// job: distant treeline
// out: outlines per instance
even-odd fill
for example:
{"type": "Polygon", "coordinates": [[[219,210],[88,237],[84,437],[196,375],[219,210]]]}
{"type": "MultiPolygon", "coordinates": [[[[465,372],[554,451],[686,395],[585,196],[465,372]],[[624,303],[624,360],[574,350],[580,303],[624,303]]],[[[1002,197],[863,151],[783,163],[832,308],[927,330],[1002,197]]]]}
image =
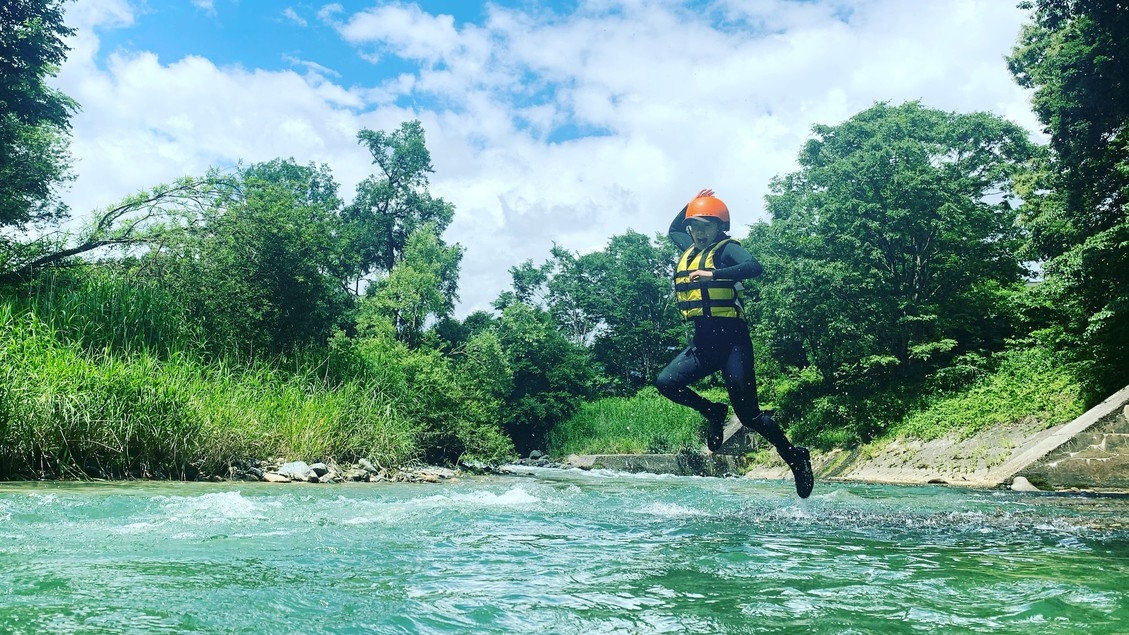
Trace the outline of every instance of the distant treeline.
{"type": "MultiPolygon", "coordinates": [[[[443,240],[455,206],[428,193],[431,157],[418,120],[389,131],[361,130],[357,138],[372,154],[374,170],[346,202],[328,166],[278,159],[159,185],[91,214],[83,230],[62,232],[67,215],[55,188],[69,177],[68,125],[76,104],[44,83],[66,54],[61,0],[17,0],[0,21],[0,101],[0,435],[0,475],[160,475],[184,478],[222,472],[228,461],[273,455],[346,461],[363,455],[383,463],[498,461],[529,450],[592,450],[601,417],[617,417],[618,445],[638,433],[644,448],[670,450],[692,443],[693,413],[646,405],[660,398],[648,386],[686,336],[673,302],[670,279],[676,254],[666,238],[627,231],[591,254],[553,248],[543,263],[520,263],[490,310],[454,320],[462,247],[443,240]],[[662,418],[641,431],[623,413],[633,409],[662,418]],[[631,407],[594,407],[612,398],[631,407]]],[[[895,433],[935,434],[1033,416],[1057,423],[1129,382],[1129,141],[1129,36],[1129,16],[1103,1],[1040,0],[1007,63],[1019,84],[1033,90],[1035,109],[1050,136],[1050,146],[1035,145],[1019,126],[991,113],[946,113],[916,102],[876,105],[835,126],[817,125],[799,155],[799,171],[773,179],[767,201],[770,219],[734,232],[766,268],[743,292],[756,349],[761,397],[796,438],[823,447],[852,445],[895,433]]]]}

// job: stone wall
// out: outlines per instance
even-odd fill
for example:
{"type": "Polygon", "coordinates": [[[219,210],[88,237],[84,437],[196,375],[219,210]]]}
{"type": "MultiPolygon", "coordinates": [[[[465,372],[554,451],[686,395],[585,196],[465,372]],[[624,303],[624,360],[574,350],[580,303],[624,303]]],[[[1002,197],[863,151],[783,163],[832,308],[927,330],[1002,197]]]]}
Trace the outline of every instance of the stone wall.
{"type": "Polygon", "coordinates": [[[1016,476],[1022,476],[1041,489],[1129,490],[1129,404],[1102,417],[1090,428],[1076,435],[1040,460],[1017,472],[1016,476]]]}

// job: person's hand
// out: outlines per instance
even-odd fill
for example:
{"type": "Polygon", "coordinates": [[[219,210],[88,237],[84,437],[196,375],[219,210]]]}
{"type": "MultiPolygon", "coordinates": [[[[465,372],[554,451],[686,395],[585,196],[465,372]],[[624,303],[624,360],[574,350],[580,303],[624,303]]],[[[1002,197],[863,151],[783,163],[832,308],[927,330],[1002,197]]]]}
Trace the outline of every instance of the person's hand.
{"type": "Polygon", "coordinates": [[[700,279],[709,280],[713,279],[713,272],[709,270],[696,270],[691,272],[689,277],[692,282],[696,282],[700,279]]]}
{"type": "Polygon", "coordinates": [[[714,190],[706,188],[699,191],[699,192],[695,198],[710,196],[714,196],[714,190]]]}

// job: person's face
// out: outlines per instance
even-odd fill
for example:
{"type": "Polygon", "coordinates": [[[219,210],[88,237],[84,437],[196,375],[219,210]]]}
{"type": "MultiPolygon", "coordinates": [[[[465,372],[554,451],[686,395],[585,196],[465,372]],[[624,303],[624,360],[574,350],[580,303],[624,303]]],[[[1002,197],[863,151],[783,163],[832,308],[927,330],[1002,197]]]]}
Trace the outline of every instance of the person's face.
{"type": "Polygon", "coordinates": [[[716,242],[720,230],[720,226],[716,221],[703,219],[701,220],[693,220],[688,223],[688,228],[695,245],[699,249],[703,249],[716,242]]]}

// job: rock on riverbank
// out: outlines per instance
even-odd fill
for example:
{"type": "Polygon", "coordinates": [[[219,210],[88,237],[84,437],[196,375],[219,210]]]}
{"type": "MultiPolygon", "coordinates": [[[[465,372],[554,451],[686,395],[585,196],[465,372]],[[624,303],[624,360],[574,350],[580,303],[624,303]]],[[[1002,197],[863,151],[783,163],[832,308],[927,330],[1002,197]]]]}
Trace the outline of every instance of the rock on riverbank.
{"type": "Polygon", "coordinates": [[[370,482],[435,483],[456,478],[461,471],[435,466],[380,467],[365,459],[343,466],[331,461],[308,464],[303,461],[288,461],[282,457],[273,459],[240,461],[232,464],[226,477],[216,476],[210,480],[262,481],[276,483],[317,483],[370,482]]]}

